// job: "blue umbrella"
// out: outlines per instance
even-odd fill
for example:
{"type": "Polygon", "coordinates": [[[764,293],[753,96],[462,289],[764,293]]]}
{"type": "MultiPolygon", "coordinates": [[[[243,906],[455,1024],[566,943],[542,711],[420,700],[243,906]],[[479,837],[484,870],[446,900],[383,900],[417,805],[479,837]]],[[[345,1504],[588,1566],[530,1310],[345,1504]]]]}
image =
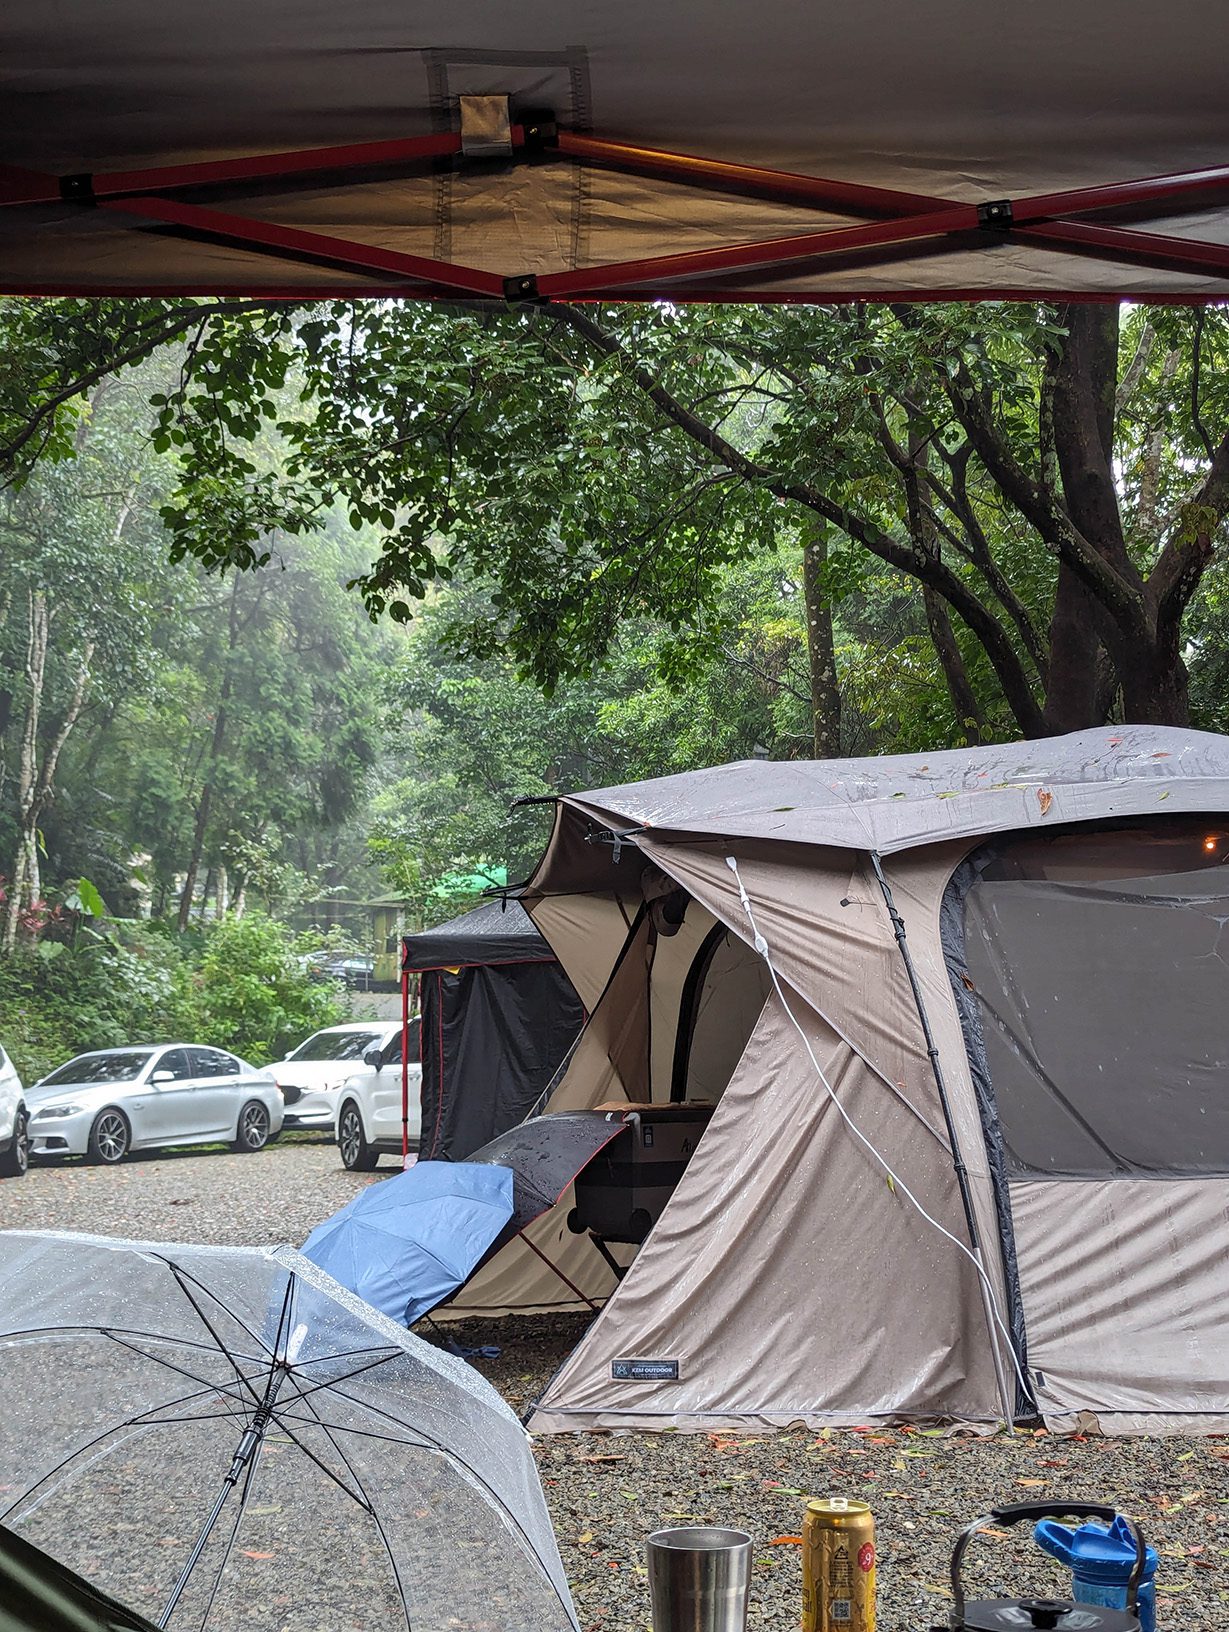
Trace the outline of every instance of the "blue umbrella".
{"type": "Polygon", "coordinates": [[[419,1163],[388,1180],[371,1185],[311,1233],[301,1252],[344,1286],[390,1318],[409,1326],[463,1284],[513,1215],[513,1174],[509,1168],[495,1165],[430,1161],[419,1163]]]}

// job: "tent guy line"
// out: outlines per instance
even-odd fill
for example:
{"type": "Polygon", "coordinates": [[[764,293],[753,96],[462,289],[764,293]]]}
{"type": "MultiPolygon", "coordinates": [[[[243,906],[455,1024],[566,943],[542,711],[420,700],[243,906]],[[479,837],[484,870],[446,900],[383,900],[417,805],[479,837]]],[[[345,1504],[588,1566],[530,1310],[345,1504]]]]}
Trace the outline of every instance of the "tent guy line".
{"type": "MultiPolygon", "coordinates": [[[[766,939],[760,931],[735,856],[726,855],[726,864],[734,876],[742,906],[752,933],[753,945],[765,962],[776,994],[786,1015],[797,1032],[819,1080],[846,1125],[884,1171],[894,1188],[901,1191],[921,1217],[968,1258],[977,1274],[990,1327],[991,1346],[1004,1414],[1004,1424],[1010,1427],[1015,1417],[1015,1411],[1007,1392],[998,1337],[1004,1338],[1018,1386],[1026,1400],[1032,1393],[1016,1355],[1010,1332],[1001,1314],[993,1286],[986,1271],[975,1231],[971,1248],[931,1215],[882,1153],[851,1117],[827,1077],[803,1028],[797,1019],[785,994],[766,939]]],[[[960,1160],[953,1135],[952,1154],[954,1162],[960,1160]]]]}

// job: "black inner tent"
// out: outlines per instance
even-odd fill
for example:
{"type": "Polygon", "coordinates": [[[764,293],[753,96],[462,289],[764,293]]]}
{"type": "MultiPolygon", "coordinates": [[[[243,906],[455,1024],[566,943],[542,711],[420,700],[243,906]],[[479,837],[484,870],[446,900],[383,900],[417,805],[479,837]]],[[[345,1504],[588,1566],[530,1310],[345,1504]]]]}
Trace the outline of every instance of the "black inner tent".
{"type": "Polygon", "coordinates": [[[554,954],[516,901],[491,901],[443,925],[403,939],[403,971],[420,979],[422,1106],[421,1159],[463,1159],[533,1111],[577,1037],[585,1018],[581,1002],[554,954]]]}

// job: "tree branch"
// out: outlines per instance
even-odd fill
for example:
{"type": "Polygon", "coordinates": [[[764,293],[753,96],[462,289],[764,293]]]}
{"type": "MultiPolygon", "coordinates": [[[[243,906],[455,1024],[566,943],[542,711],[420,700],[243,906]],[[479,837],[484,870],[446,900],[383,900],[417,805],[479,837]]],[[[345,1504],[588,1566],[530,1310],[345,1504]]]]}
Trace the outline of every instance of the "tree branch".
{"type": "Polygon", "coordinates": [[[624,365],[640,391],[661,413],[713,457],[751,484],[817,513],[891,566],[935,589],[961,617],[982,644],[998,676],[1008,702],[1025,736],[1042,735],[1042,717],[1021,661],[1005,629],[958,575],[941,560],[927,557],[902,544],[810,483],[789,481],[748,456],[679,401],[645,366],[630,356],[620,341],[577,307],[552,306],[552,315],[570,326],[600,352],[624,365]]]}
{"type": "Polygon", "coordinates": [[[152,332],[138,330],[139,338],[124,351],[108,356],[91,368],[83,370],[27,416],[22,430],[0,449],[0,468],[11,465],[16,457],[60,407],[116,371],[138,361],[185,332],[197,320],[222,313],[240,313],[269,309],[267,302],[218,302],[210,305],[181,308],[152,332]]]}

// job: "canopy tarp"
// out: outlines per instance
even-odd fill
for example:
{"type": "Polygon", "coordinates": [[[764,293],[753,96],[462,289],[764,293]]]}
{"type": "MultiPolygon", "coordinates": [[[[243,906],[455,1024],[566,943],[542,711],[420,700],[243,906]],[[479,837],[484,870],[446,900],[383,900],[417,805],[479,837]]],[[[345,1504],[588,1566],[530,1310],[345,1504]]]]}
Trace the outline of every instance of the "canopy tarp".
{"type": "Polygon", "coordinates": [[[502,298],[819,298],[1018,295],[1209,299],[1229,294],[1229,149],[1223,111],[1229,12],[1218,0],[1082,0],[981,0],[866,0],[860,5],[629,0],[524,0],[514,8],[460,0],[440,13],[416,0],[357,0],[342,9],[316,0],[225,0],[172,11],[152,0],[63,0],[54,7],[13,0],[0,15],[0,289],[11,292],[451,295],[502,298]]]}
{"type": "MultiPolygon", "coordinates": [[[[1031,827],[1041,816],[1048,825],[1118,816],[1229,810],[1229,739],[1214,734],[1128,724],[1035,741],[863,759],[784,762],[749,761],[565,797],[564,803],[616,832],[646,831],[655,840],[671,835],[783,840],[887,854],[947,840],[1031,827]]],[[[567,861],[557,845],[548,877],[539,872],[531,887],[552,890],[567,861]]]]}
{"type": "Polygon", "coordinates": [[[457,970],[465,967],[556,961],[554,954],[517,900],[491,900],[444,924],[403,937],[403,970],[412,973],[443,969],[457,970]]]}

